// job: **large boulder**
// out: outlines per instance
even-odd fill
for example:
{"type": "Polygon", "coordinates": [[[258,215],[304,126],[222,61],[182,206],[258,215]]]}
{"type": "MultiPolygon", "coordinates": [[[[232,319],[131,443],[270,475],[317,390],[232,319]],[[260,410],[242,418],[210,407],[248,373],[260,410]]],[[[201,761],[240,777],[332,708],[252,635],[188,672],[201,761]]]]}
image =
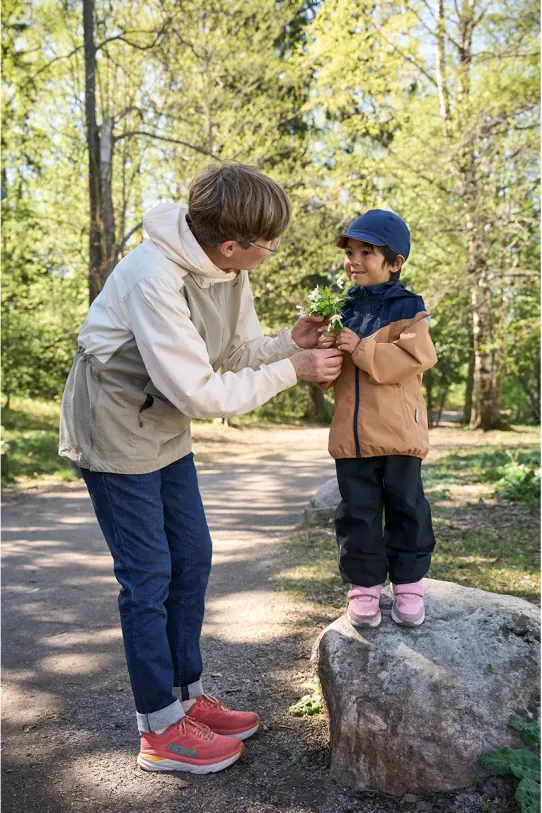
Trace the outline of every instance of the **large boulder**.
{"type": "Polygon", "coordinates": [[[376,791],[393,794],[451,790],[471,786],[479,772],[478,759],[485,750],[511,745],[518,747],[517,735],[507,727],[508,715],[537,716],[539,697],[539,609],[520,598],[498,595],[441,581],[425,579],[427,619],[423,626],[413,629],[398,627],[390,618],[391,599],[388,590],[382,599],[383,620],[380,628],[357,632],[343,616],[326,628],[315,645],[319,675],[330,716],[333,777],[342,784],[359,791],[376,791]]]}
{"type": "Polygon", "coordinates": [[[305,511],[305,520],[309,522],[316,522],[332,518],[341,500],[337,478],[333,477],[324,483],[310,500],[308,506],[305,511]]]}

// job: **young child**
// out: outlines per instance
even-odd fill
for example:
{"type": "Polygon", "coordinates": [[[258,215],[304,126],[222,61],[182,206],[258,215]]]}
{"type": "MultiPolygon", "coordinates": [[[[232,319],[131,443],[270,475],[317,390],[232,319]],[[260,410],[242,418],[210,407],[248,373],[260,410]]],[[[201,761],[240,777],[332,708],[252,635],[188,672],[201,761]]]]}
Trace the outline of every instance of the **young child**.
{"type": "Polygon", "coordinates": [[[394,595],[392,618],[398,625],[419,626],[425,619],[422,579],[428,571],[435,542],[429,505],[425,497],[421,477],[421,462],[428,452],[428,424],[421,388],[422,374],[438,361],[429,333],[429,317],[421,297],[405,289],[398,277],[410,251],[410,233],[404,221],[394,213],[374,208],[358,218],[333,242],[345,251],[344,268],[354,287],[349,291],[352,300],[343,311],[343,328],[339,334],[324,335],[319,342],[324,348],[336,344],[344,353],[342,370],[335,383],[335,410],[330,434],[329,451],[335,459],[341,499],[336,515],[337,540],[340,547],[339,566],[343,580],[351,585],[348,595],[348,617],[353,625],[376,627],[382,622],[379,604],[381,585],[390,576],[394,595]]]}

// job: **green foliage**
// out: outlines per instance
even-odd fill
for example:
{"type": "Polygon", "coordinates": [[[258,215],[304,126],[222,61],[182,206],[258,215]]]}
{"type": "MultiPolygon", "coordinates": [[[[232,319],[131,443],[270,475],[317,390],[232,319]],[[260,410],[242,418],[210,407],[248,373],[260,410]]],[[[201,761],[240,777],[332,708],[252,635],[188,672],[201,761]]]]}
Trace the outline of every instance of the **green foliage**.
{"type": "Polygon", "coordinates": [[[540,725],[534,721],[524,721],[517,715],[513,715],[509,718],[508,725],[518,731],[526,745],[535,746],[537,750],[515,749],[508,747],[487,752],[480,759],[481,766],[491,772],[499,775],[515,777],[516,789],[515,797],[522,813],[540,813],[541,777],[540,756],[539,752],[540,738],[540,725]]]}
{"type": "Polygon", "coordinates": [[[502,470],[503,474],[502,478],[496,483],[495,490],[498,496],[503,500],[510,502],[523,502],[536,507],[540,501],[540,471],[539,460],[536,461],[537,468],[535,469],[531,463],[521,463],[514,460],[504,466],[502,470]]]}
{"type": "Polygon", "coordinates": [[[311,693],[305,695],[296,703],[289,708],[289,714],[296,717],[302,717],[311,716],[323,712],[324,703],[320,684],[317,679],[313,679],[303,684],[303,687],[311,689],[311,693]]]}
{"type": "MultiPolygon", "coordinates": [[[[452,453],[437,465],[439,472],[449,471],[450,477],[465,469],[469,471],[473,482],[493,483],[493,493],[505,502],[518,502],[533,506],[538,505],[540,498],[540,454],[537,449],[521,450],[523,449],[511,450],[500,448],[482,449],[475,451],[452,453]]],[[[431,466],[427,468],[429,475],[428,480],[429,484],[433,476],[431,466]]]]}
{"type": "Polygon", "coordinates": [[[527,721],[516,715],[511,715],[508,721],[508,725],[519,733],[521,738],[525,745],[530,746],[540,746],[541,742],[541,731],[540,724],[536,721],[527,721]]]}
{"type": "Polygon", "coordinates": [[[499,750],[495,750],[487,752],[482,756],[480,762],[481,766],[494,773],[500,775],[514,775],[517,779],[528,778],[532,780],[540,781],[540,760],[536,753],[523,749],[513,749],[508,746],[499,750]]]}
{"type": "Polygon", "coordinates": [[[341,309],[344,308],[351,299],[349,295],[345,293],[341,290],[344,284],[341,278],[336,284],[337,290],[333,290],[332,286],[317,287],[308,295],[308,302],[303,310],[307,313],[329,318],[329,327],[339,329],[342,327],[341,314],[341,309]]]}
{"type": "Polygon", "coordinates": [[[523,778],[519,783],[516,789],[515,797],[520,807],[521,813],[539,813],[540,809],[540,799],[541,789],[540,782],[527,778],[523,778]]]}
{"type": "Polygon", "coordinates": [[[256,422],[267,421],[275,423],[331,423],[333,411],[332,394],[318,389],[314,384],[307,382],[299,382],[297,386],[279,393],[263,405],[250,413],[249,420],[256,422]]]}
{"type": "Polygon", "coordinates": [[[75,479],[77,475],[73,466],[66,459],[58,457],[58,429],[60,408],[58,403],[12,397],[11,408],[2,410],[2,445],[7,453],[8,465],[8,475],[2,479],[5,484],[21,484],[37,478],[52,476],[65,480],[75,479]]]}
{"type": "MultiPolygon", "coordinates": [[[[284,184],[292,199],[295,216],[275,258],[251,274],[256,306],[268,332],[293,322],[296,306],[312,288],[327,290],[341,268],[342,254],[333,244],[333,236],[364,210],[373,206],[393,209],[407,219],[414,248],[402,275],[406,284],[425,297],[440,364],[425,376],[426,395],[437,413],[467,388],[473,326],[471,293],[478,276],[469,270],[471,229],[477,228],[490,274],[491,350],[498,372],[496,386],[511,420],[537,422],[540,416],[538,238],[538,65],[536,55],[538,9],[533,0],[494,4],[484,13],[464,20],[451,0],[444,0],[444,83],[449,99],[448,122],[443,121],[443,99],[438,87],[435,21],[425,2],[330,0],[320,3],[225,0],[149,3],[95,0],[98,126],[112,122],[114,152],[112,186],[117,258],[142,240],[143,212],[160,199],[186,200],[189,179],[211,160],[233,159],[252,163],[284,184]],[[461,72],[459,39],[468,30],[474,44],[467,75],[461,72]],[[478,181],[475,189],[466,189],[466,175],[478,181]],[[470,176],[464,167],[469,155],[474,162],[470,176]]],[[[60,395],[86,308],[88,263],[87,149],[85,139],[82,15],[80,5],[6,0],[3,6],[4,127],[2,132],[4,201],[2,326],[4,394],[52,397],[60,395]]],[[[302,419],[312,411],[310,391],[300,391],[297,404],[284,396],[267,409],[274,418],[302,419]]],[[[320,304],[333,317],[339,304],[320,304]]],[[[468,14],[472,4],[462,5],[461,15],[468,14]]]]}

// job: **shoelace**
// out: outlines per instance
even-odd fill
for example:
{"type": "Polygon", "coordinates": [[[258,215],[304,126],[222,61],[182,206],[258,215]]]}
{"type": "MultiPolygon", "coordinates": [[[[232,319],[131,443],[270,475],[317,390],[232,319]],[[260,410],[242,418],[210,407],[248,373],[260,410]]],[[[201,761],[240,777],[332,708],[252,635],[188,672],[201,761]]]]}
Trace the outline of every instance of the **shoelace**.
{"type": "Polygon", "coordinates": [[[184,716],[179,723],[179,732],[181,735],[189,733],[207,742],[211,741],[214,735],[210,728],[203,724],[193,720],[186,716],[184,716]]]}
{"type": "Polygon", "coordinates": [[[223,702],[214,697],[210,695],[202,695],[201,698],[200,703],[204,704],[217,710],[228,713],[232,713],[231,710],[226,707],[223,702]]]}

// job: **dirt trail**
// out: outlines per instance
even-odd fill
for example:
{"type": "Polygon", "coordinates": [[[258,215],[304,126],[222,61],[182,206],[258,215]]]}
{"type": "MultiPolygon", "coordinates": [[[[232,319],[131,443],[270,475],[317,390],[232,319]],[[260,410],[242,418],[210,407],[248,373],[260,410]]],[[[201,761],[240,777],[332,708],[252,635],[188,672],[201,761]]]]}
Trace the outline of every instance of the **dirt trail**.
{"type": "Polygon", "coordinates": [[[117,586],[111,571],[111,562],[85,491],[79,483],[46,488],[8,499],[4,514],[4,709],[3,808],[6,813],[62,813],[66,811],[134,811],[210,813],[214,811],[277,813],[345,810],[339,791],[329,780],[325,764],[325,723],[309,723],[288,716],[287,709],[303,692],[301,685],[310,670],[308,660],[313,632],[299,627],[295,600],[279,589],[277,578],[284,566],[284,547],[310,496],[335,470],[326,450],[327,429],[241,430],[200,426],[196,443],[200,482],[215,546],[213,573],[208,598],[203,647],[206,689],[237,708],[257,708],[265,722],[262,732],[248,743],[244,760],[221,775],[203,777],[145,775],[135,765],[138,741],[117,616],[117,586]]]}
{"type": "MultiPolygon", "coordinates": [[[[203,641],[205,688],[235,708],[255,708],[264,719],[260,733],[248,741],[244,758],[221,774],[204,776],[145,774],[136,765],[138,739],[118,620],[117,589],[110,558],[82,483],[63,485],[43,483],[25,493],[7,494],[3,518],[3,665],[4,697],[2,805],[4,813],[129,813],[398,813],[474,813],[485,809],[480,794],[455,794],[399,800],[368,794],[352,798],[329,779],[326,716],[301,719],[288,716],[288,707],[305,693],[302,684],[313,673],[309,661],[312,644],[320,628],[330,621],[334,610],[299,599],[284,590],[292,560],[292,532],[313,492],[335,472],[327,451],[328,429],[303,427],[233,428],[200,424],[195,431],[196,462],[215,549],[203,641]]],[[[458,429],[444,428],[433,431],[431,458],[436,460],[458,444],[458,429]]],[[[472,433],[461,441],[470,447],[495,442],[515,443],[514,438],[472,433]]]]}

